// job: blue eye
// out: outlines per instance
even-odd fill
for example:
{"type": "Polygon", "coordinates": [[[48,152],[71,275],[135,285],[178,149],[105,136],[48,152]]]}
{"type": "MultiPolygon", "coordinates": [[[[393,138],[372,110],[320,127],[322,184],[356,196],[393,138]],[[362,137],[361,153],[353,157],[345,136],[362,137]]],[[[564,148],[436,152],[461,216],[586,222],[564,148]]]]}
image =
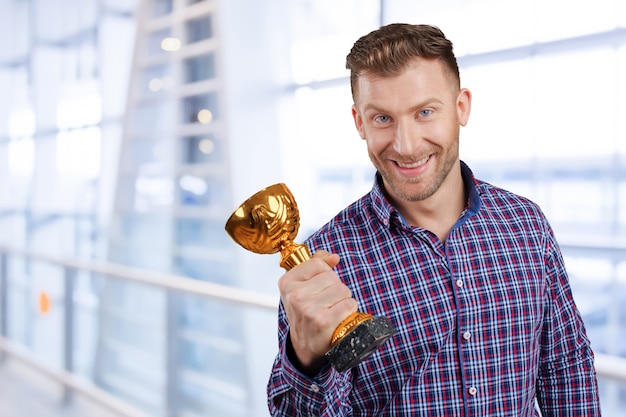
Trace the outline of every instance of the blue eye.
{"type": "Polygon", "coordinates": [[[432,110],[430,109],[423,109],[418,112],[418,116],[421,117],[426,117],[432,114],[432,110]]]}
{"type": "Polygon", "coordinates": [[[381,116],[378,116],[374,119],[378,122],[385,123],[387,123],[391,121],[391,118],[388,116],[384,115],[379,115],[381,116]]]}

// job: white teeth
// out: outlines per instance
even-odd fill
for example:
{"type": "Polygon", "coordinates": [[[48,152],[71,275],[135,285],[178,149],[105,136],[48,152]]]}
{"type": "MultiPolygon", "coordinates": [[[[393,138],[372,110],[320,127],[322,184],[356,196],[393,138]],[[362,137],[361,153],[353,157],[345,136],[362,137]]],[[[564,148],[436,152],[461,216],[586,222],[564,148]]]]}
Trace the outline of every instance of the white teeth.
{"type": "Polygon", "coordinates": [[[416,168],[424,164],[429,160],[430,156],[428,156],[416,162],[411,163],[407,163],[397,162],[398,165],[403,168],[416,168]]]}

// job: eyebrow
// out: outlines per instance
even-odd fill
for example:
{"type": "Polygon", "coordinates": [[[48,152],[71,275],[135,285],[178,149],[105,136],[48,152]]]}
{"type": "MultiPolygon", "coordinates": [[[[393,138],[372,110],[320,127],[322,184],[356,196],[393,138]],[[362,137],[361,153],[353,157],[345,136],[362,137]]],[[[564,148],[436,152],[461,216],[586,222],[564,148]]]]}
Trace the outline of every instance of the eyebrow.
{"type": "MultiPolygon", "coordinates": [[[[419,103],[413,106],[409,109],[412,113],[422,108],[430,106],[428,105],[437,104],[441,105],[444,103],[440,99],[433,97],[426,99],[419,103]]],[[[384,113],[388,113],[386,110],[373,104],[367,104],[364,108],[364,112],[372,111],[384,113]]]]}

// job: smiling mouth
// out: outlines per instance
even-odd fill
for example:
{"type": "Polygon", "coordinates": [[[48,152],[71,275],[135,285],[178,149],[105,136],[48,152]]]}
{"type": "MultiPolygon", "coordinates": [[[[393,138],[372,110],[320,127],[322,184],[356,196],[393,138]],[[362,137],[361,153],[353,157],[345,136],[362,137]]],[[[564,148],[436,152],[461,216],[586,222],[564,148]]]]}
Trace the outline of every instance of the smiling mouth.
{"type": "Polygon", "coordinates": [[[430,157],[430,155],[429,155],[424,158],[418,161],[409,163],[405,162],[396,161],[396,163],[399,167],[407,169],[417,168],[425,164],[429,161],[430,157]]]}

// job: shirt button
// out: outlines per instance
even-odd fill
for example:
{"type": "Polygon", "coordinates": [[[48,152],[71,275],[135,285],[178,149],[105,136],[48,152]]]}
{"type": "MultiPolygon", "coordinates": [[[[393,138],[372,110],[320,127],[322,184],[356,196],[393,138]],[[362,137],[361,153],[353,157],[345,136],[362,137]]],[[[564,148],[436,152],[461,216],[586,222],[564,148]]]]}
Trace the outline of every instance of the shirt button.
{"type": "Polygon", "coordinates": [[[456,282],[457,287],[461,288],[464,285],[463,280],[459,279],[456,282]]]}
{"type": "Polygon", "coordinates": [[[473,387],[470,387],[469,390],[468,389],[470,395],[475,396],[477,393],[477,388],[473,387]]]}
{"type": "Polygon", "coordinates": [[[310,387],[312,391],[316,393],[320,392],[320,388],[319,385],[315,384],[312,384],[310,387]]]}
{"type": "Polygon", "coordinates": [[[467,331],[463,333],[463,338],[466,340],[470,340],[471,336],[471,333],[468,331],[467,331]]]}

